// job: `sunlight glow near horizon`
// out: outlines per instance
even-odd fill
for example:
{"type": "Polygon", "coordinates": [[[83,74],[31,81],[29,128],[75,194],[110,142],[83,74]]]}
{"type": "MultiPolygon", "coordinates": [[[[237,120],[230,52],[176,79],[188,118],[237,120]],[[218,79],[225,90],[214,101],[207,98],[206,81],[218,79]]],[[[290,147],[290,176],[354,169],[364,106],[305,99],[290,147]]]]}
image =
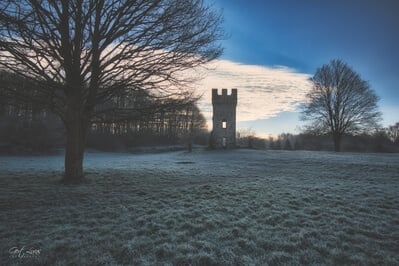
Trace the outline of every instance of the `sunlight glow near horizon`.
{"type": "Polygon", "coordinates": [[[273,117],[282,112],[289,112],[296,111],[300,103],[304,102],[306,94],[310,88],[311,84],[309,80],[310,75],[296,72],[292,69],[283,66],[271,67],[241,64],[226,60],[216,60],[204,74],[204,79],[198,82],[197,86],[197,92],[203,96],[198,103],[200,109],[203,113],[207,121],[209,130],[212,130],[212,88],[218,88],[220,94],[222,88],[227,88],[230,95],[232,88],[237,88],[238,92],[237,119],[237,123],[265,119],[273,117]]]}

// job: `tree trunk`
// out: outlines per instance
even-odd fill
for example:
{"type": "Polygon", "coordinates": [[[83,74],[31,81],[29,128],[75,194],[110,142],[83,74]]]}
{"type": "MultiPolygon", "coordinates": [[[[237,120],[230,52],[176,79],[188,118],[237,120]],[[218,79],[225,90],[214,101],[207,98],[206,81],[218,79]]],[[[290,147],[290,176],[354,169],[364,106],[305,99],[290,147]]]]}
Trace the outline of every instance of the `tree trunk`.
{"type": "Polygon", "coordinates": [[[83,163],[85,144],[86,139],[87,127],[86,119],[78,109],[68,108],[67,115],[65,123],[66,131],[66,143],[65,166],[65,171],[64,176],[63,183],[70,184],[76,184],[81,182],[83,178],[83,163]]]}
{"type": "Polygon", "coordinates": [[[334,147],[334,151],[337,152],[341,152],[341,135],[337,134],[333,134],[334,147]]]}

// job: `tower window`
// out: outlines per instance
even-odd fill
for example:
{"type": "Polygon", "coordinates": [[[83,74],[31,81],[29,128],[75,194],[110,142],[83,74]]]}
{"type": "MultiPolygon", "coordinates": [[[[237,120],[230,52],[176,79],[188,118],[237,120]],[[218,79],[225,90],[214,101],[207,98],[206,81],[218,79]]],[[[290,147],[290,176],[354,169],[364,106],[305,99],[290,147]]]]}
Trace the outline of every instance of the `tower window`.
{"type": "Polygon", "coordinates": [[[222,128],[225,129],[227,128],[227,120],[223,119],[225,120],[222,120],[222,128]]]}

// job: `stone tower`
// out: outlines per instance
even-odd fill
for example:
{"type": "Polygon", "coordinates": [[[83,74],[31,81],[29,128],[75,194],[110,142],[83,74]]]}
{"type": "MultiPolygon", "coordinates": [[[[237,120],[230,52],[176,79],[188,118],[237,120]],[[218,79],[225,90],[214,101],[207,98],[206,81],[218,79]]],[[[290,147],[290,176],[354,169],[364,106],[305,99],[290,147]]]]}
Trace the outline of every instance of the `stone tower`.
{"type": "Polygon", "coordinates": [[[231,89],[231,95],[227,95],[227,89],[222,89],[222,93],[220,96],[218,93],[218,89],[212,89],[213,120],[213,129],[211,138],[211,144],[214,148],[218,149],[223,148],[235,148],[236,144],[236,116],[237,94],[237,89],[231,89]]]}

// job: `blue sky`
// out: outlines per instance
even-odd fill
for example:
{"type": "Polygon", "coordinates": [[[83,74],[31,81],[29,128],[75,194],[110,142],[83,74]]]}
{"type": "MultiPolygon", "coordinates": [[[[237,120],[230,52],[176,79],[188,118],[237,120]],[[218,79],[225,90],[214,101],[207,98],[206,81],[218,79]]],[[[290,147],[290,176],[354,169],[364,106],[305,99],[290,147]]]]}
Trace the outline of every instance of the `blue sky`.
{"type": "MultiPolygon", "coordinates": [[[[256,66],[263,67],[267,70],[280,69],[285,69],[289,75],[294,73],[303,74],[304,79],[313,75],[317,68],[333,59],[341,59],[345,61],[366,80],[370,82],[372,87],[380,97],[379,107],[383,114],[382,124],[386,126],[399,121],[399,1],[391,0],[336,0],[332,1],[314,0],[270,0],[260,1],[238,0],[216,0],[208,2],[213,4],[215,8],[223,10],[224,18],[224,29],[229,37],[221,43],[226,48],[220,60],[243,66],[256,66]]],[[[297,127],[302,124],[298,119],[298,97],[290,101],[291,108],[283,108],[278,112],[273,112],[258,110],[259,116],[243,117],[238,123],[239,128],[251,128],[261,135],[287,132],[298,133],[297,127]]],[[[290,86],[287,90],[288,94],[297,95],[295,86],[290,86]]],[[[235,83],[221,83],[218,88],[234,86],[235,83]]],[[[256,94],[256,90],[252,90],[255,100],[260,101],[256,94]]],[[[249,83],[254,82],[247,77],[241,77],[249,83]]],[[[239,111],[245,112],[245,106],[240,105],[239,111]]],[[[240,88],[244,93],[248,88],[241,88],[237,86],[240,95],[240,88]]],[[[268,97],[274,97],[273,91],[268,97]]],[[[298,95],[303,95],[302,88],[298,95]]]]}

